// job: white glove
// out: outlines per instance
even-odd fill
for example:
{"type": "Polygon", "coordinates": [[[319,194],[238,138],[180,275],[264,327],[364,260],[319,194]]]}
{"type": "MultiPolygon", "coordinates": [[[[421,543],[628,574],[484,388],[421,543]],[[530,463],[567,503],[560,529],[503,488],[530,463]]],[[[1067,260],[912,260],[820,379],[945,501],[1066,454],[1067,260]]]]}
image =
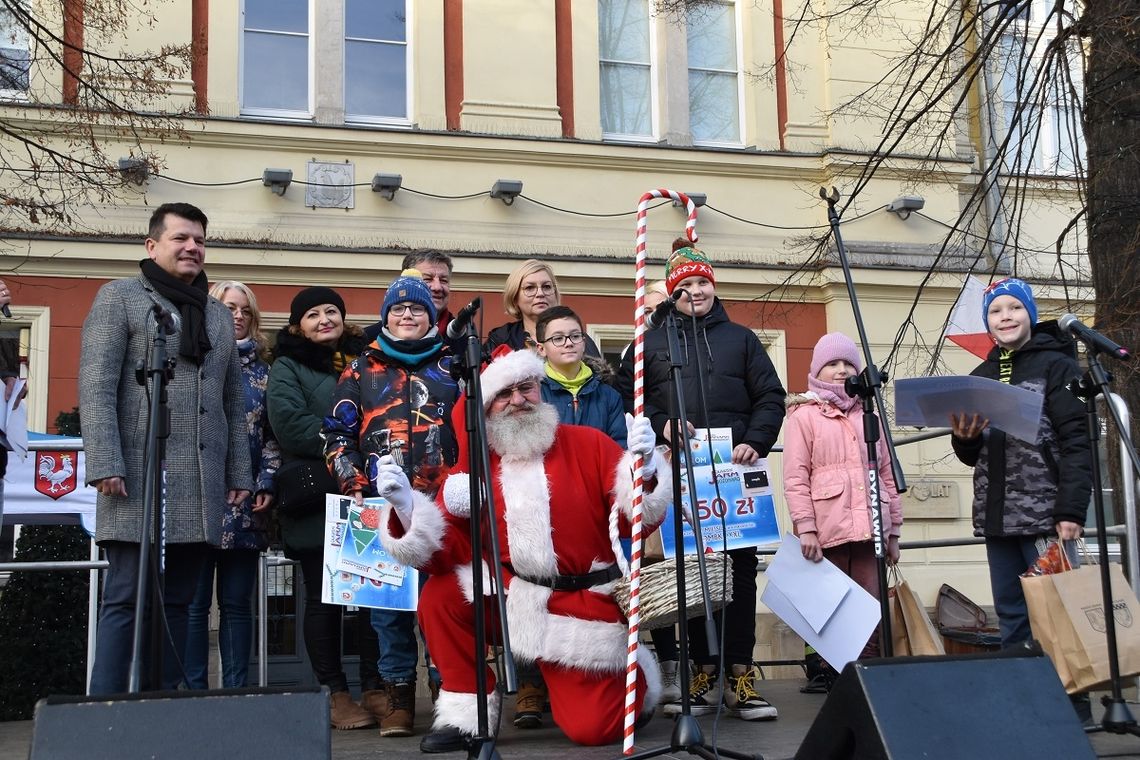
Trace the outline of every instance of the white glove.
{"type": "Polygon", "coordinates": [[[405,526],[410,524],[413,508],[412,490],[407,476],[391,455],[386,455],[379,460],[377,469],[376,486],[378,495],[386,499],[398,513],[405,526]]]}
{"type": "Polygon", "coordinates": [[[656,437],[649,420],[644,416],[635,417],[626,412],[625,417],[627,433],[627,446],[630,453],[633,457],[641,456],[644,460],[642,471],[643,480],[651,480],[655,474],[654,456],[656,437]]]}

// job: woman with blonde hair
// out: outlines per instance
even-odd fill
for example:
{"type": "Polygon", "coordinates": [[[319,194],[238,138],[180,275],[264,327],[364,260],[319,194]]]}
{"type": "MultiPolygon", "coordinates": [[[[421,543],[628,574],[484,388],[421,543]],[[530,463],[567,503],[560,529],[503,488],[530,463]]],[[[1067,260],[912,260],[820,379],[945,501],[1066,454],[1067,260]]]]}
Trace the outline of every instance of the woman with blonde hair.
{"type": "Polygon", "coordinates": [[[280,450],[270,428],[266,408],[266,391],[269,373],[269,353],[266,339],[260,330],[260,313],[255,295],[248,286],[235,280],[216,283],[209,293],[229,308],[234,319],[234,334],[245,383],[246,419],[251,463],[256,484],[254,494],[237,506],[229,506],[224,512],[220,547],[212,548],[199,580],[198,589],[189,609],[188,635],[185,668],[187,684],[190,688],[208,689],[208,621],[216,579],[219,616],[218,643],[222,661],[221,688],[240,688],[247,684],[252,641],[252,616],[251,603],[259,553],[268,546],[268,511],[274,499],[274,476],[280,464],[280,450]]]}
{"type": "MultiPolygon", "coordinates": [[[[536,259],[529,259],[514,269],[508,276],[503,293],[503,310],[516,320],[495,328],[489,333],[485,345],[486,352],[493,354],[497,348],[502,351],[535,347],[536,325],[538,317],[547,309],[561,304],[561,295],[553,270],[549,264],[536,259]]],[[[601,357],[598,346],[586,335],[586,355],[601,357]]]]}

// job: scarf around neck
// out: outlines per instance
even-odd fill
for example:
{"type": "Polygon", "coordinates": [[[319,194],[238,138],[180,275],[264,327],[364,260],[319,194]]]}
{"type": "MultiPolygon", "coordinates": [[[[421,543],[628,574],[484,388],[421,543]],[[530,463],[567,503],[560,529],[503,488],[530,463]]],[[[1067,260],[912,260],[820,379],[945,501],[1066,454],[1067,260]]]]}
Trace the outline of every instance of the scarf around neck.
{"type": "Polygon", "coordinates": [[[140,260],[140,268],[142,273],[160,295],[167,299],[178,309],[181,319],[181,340],[178,354],[199,366],[212,347],[207,330],[205,310],[208,299],[208,281],[204,271],[200,271],[196,278],[189,284],[171,275],[150,258],[140,260]]]}
{"type": "Polygon", "coordinates": [[[545,371],[547,376],[570,392],[576,398],[579,392],[586,382],[593,376],[593,372],[584,361],[579,363],[579,369],[575,376],[570,378],[564,376],[548,362],[545,363],[545,371]]]}
{"type": "Polygon", "coordinates": [[[808,387],[822,400],[832,404],[842,411],[846,413],[857,403],[859,399],[847,395],[843,384],[826,383],[813,376],[808,376],[808,387]]]}
{"type": "Polygon", "coordinates": [[[442,347],[442,340],[439,336],[438,329],[433,326],[423,338],[412,340],[397,339],[385,326],[376,338],[376,344],[383,353],[404,363],[409,366],[416,366],[437,353],[442,347]]]}

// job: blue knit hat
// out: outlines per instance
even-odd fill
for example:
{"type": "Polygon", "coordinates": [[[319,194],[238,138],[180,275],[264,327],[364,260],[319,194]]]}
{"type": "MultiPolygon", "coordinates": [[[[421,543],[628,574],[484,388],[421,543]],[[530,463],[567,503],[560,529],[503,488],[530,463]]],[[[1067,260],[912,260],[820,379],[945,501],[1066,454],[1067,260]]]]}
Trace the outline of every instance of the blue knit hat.
{"type": "Polygon", "coordinates": [[[399,303],[408,302],[419,304],[424,306],[429,317],[429,325],[434,326],[437,320],[437,314],[431,296],[431,292],[422,277],[422,273],[418,269],[410,268],[403,271],[399,277],[395,279],[387,289],[382,305],[381,320],[386,324],[391,307],[399,303]]]}
{"type": "Polygon", "coordinates": [[[1031,326],[1036,324],[1038,320],[1038,311],[1031,288],[1026,282],[1015,278],[1008,278],[993,283],[987,287],[984,293],[982,314],[983,324],[988,325],[988,316],[989,308],[993,300],[999,296],[1006,295],[1012,296],[1021,302],[1028,313],[1031,326]]]}

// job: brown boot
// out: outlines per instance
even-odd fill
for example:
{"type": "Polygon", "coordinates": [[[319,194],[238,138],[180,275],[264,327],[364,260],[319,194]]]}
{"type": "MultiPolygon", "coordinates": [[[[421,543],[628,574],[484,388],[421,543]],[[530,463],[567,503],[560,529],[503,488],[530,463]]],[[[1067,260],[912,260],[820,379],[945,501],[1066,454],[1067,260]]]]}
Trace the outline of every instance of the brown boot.
{"type": "Polygon", "coordinates": [[[380,722],[380,735],[386,737],[412,736],[415,712],[415,702],[416,684],[412,682],[399,682],[386,684],[387,698],[389,709],[387,714],[380,722]]]}
{"type": "Polygon", "coordinates": [[[362,692],[360,701],[361,707],[373,715],[377,722],[382,721],[387,715],[389,711],[389,702],[387,692],[382,686],[381,688],[368,690],[362,692]]]}
{"type": "Polygon", "coordinates": [[[366,728],[376,724],[376,720],[372,714],[353,701],[348,692],[339,691],[330,695],[330,721],[332,728],[339,730],[366,728]]]}
{"type": "Polygon", "coordinates": [[[520,684],[516,696],[516,712],[513,722],[516,727],[524,729],[536,729],[542,727],[543,709],[547,694],[545,684],[525,682],[520,684]]]}

